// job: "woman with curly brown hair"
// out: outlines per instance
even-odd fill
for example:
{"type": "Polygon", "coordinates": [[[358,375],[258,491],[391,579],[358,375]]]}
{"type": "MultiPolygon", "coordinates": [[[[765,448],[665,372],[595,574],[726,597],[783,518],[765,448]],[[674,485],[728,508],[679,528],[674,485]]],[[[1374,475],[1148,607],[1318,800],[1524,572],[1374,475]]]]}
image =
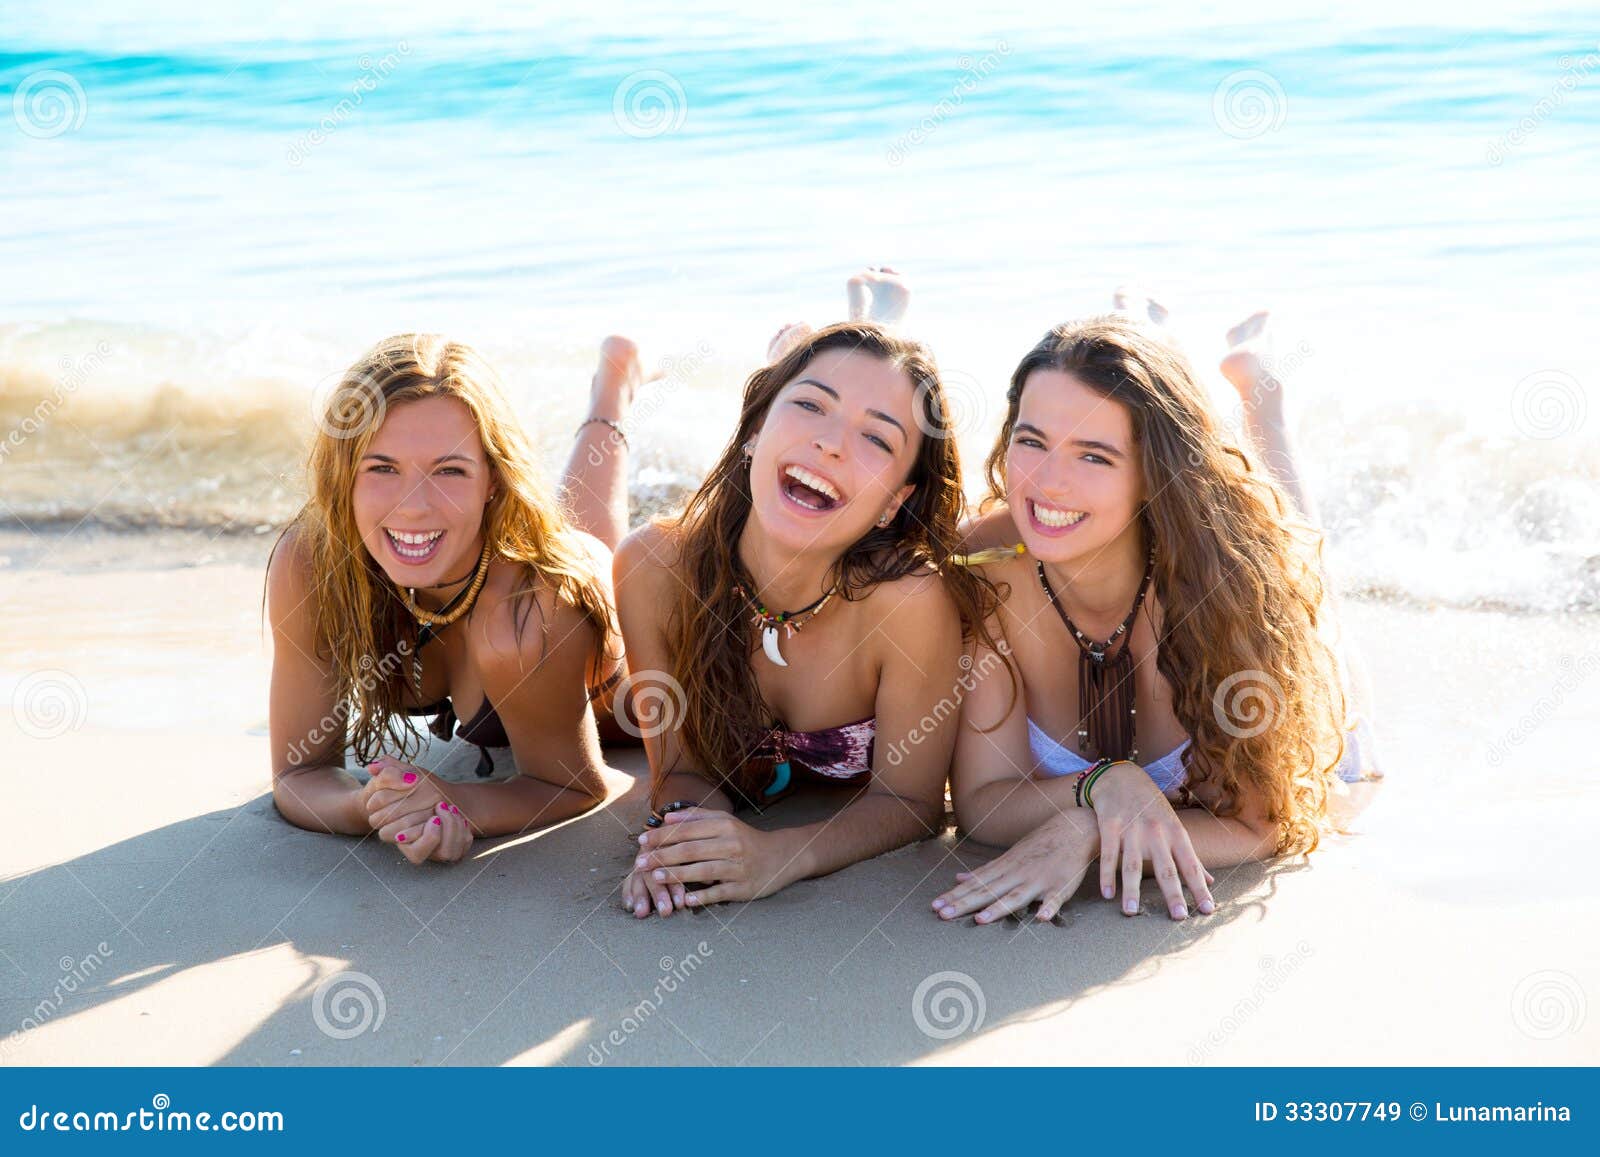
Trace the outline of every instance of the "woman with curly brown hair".
{"type": "Polygon", "coordinates": [[[623,906],[639,917],[761,896],[939,832],[954,729],[924,726],[956,710],[965,627],[984,624],[994,599],[980,576],[950,563],[964,506],[958,457],[936,368],[927,351],[871,321],[779,334],[772,363],[749,376],[737,426],[706,480],[678,518],[641,527],[617,552],[615,580],[634,693],[652,773],[650,826],[623,890],[623,906]],[[773,803],[801,784],[834,786],[849,797],[823,822],[761,830],[734,816],[736,808],[773,803]]]}
{"type": "Polygon", "coordinates": [[[606,798],[597,716],[607,721],[621,658],[610,585],[611,550],[626,529],[625,451],[619,424],[642,377],[632,342],[608,338],[558,500],[540,478],[533,451],[489,365],[472,348],[436,335],[403,334],[381,341],[346,371],[322,411],[308,461],[310,499],[274,547],[265,584],[274,641],[270,711],[274,801],[288,822],[312,830],[355,835],[376,834],[414,862],[460,860],[478,835],[510,834],[573,817],[606,798]],[[479,782],[453,784],[410,762],[419,738],[404,718],[426,714],[440,739],[457,734],[480,747],[479,782]],[[488,748],[511,747],[518,775],[496,778],[488,748]],[[349,745],[371,776],[362,782],[343,767],[349,745]]]}
{"type": "Polygon", "coordinates": [[[1242,393],[1255,451],[1234,444],[1184,357],[1155,330],[1122,315],[1057,326],[1024,357],[1012,376],[1004,427],[986,465],[993,510],[968,537],[973,559],[1004,599],[990,627],[1008,643],[1023,689],[989,672],[980,641],[973,643],[977,684],[965,700],[951,783],[958,824],[974,839],[1011,850],[958,880],[932,904],[944,920],[971,914],[984,924],[1039,902],[1038,919],[1053,919],[1098,858],[1101,895],[1112,899],[1120,877],[1124,912],[1138,912],[1140,881],[1147,869],[1157,878],[1171,918],[1186,918],[1185,884],[1202,914],[1213,911],[1209,869],[1313,848],[1328,823],[1330,800],[1353,807],[1374,772],[1370,731],[1353,723],[1332,638],[1319,535],[1308,523],[1281,420],[1282,387],[1243,346],[1223,368],[1242,393]]]}

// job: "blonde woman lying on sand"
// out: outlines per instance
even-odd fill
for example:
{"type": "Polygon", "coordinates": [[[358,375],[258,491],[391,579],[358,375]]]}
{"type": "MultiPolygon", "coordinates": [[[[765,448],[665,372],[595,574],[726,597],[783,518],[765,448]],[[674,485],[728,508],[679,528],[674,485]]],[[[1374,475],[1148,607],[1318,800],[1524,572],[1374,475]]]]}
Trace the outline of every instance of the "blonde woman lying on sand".
{"type": "MultiPolygon", "coordinates": [[[[557,505],[535,468],[532,451],[489,366],[471,348],[433,335],[405,334],[381,342],[349,369],[331,397],[309,455],[309,501],[273,549],[266,582],[274,642],[270,716],[275,805],[290,823],[312,830],[355,835],[375,833],[414,862],[460,860],[476,835],[502,835],[570,818],[597,805],[606,795],[596,717],[607,717],[621,662],[610,583],[611,551],[626,529],[625,450],[618,426],[642,377],[632,343],[608,338],[557,505]],[[511,746],[520,775],[491,782],[449,783],[408,762],[417,737],[402,718],[431,713],[435,734],[448,738],[459,713],[461,736],[483,748],[511,746]],[[343,768],[347,741],[372,776],[364,784],[343,768]],[[401,752],[401,759],[378,755],[384,746],[401,752]]],[[[480,751],[480,776],[493,772],[487,750],[480,751]]]]}
{"type": "Polygon", "coordinates": [[[972,838],[1011,850],[958,880],[932,906],[947,921],[975,912],[981,924],[1039,903],[1037,918],[1052,919],[1098,859],[1101,896],[1113,899],[1120,879],[1124,912],[1137,913],[1141,876],[1155,875],[1171,918],[1186,918],[1185,884],[1202,914],[1213,911],[1210,869],[1314,848],[1330,814],[1357,809],[1371,793],[1373,745],[1365,724],[1352,730],[1340,664],[1328,641],[1331,611],[1312,513],[1296,476],[1282,417],[1282,389],[1245,342],[1266,320],[1261,313],[1235,329],[1223,371],[1242,396],[1254,453],[1236,447],[1185,359],[1156,329],[1113,315],[1057,327],[1023,358],[1012,377],[1004,426],[986,464],[992,499],[1004,499],[969,535],[1004,598],[990,631],[1008,642],[1024,686],[1020,696],[974,643],[975,686],[965,699],[951,782],[957,822],[972,838]]]}
{"type": "MultiPolygon", "coordinates": [[[[924,348],[862,320],[811,332],[793,326],[774,339],[771,363],[747,379],[738,423],[722,454],[679,518],[643,526],[622,542],[616,557],[616,590],[652,776],[650,825],[622,891],[623,906],[639,917],[757,898],[936,833],[943,826],[945,781],[956,729],[943,727],[921,743],[912,734],[959,680],[965,625],[986,621],[994,596],[968,568],[943,565],[956,545],[963,502],[959,463],[935,366],[924,348]],[[801,784],[830,785],[845,793],[836,812],[822,822],[762,831],[733,814],[741,805],[767,806],[801,784]],[[668,720],[648,679],[682,694],[683,709],[668,720]]],[[[861,290],[881,305],[895,284],[861,290]]]]}

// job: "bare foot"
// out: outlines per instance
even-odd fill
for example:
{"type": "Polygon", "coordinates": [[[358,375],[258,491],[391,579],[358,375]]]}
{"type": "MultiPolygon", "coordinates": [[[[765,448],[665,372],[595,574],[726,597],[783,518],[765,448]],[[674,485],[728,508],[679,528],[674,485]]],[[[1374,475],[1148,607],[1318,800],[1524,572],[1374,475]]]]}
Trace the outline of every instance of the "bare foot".
{"type": "Polygon", "coordinates": [[[1268,370],[1264,351],[1269,339],[1269,311],[1261,310],[1253,313],[1227,331],[1229,350],[1220,363],[1221,372],[1239,393],[1247,410],[1282,411],[1282,383],[1268,370]]]}
{"type": "Polygon", "coordinates": [[[639,387],[646,380],[636,343],[625,337],[611,334],[601,342],[599,363],[591,382],[590,415],[620,422],[626,418],[639,387]]]}
{"type": "Polygon", "coordinates": [[[1117,288],[1113,293],[1112,304],[1112,312],[1141,321],[1148,321],[1159,327],[1164,327],[1171,312],[1156,299],[1134,286],[1125,285],[1117,288]]]}
{"type": "Polygon", "coordinates": [[[889,327],[897,326],[903,319],[909,306],[910,290],[903,276],[891,267],[870,267],[847,279],[847,301],[850,321],[871,321],[889,327]]]}
{"type": "Polygon", "coordinates": [[[777,363],[797,346],[811,336],[815,331],[808,323],[802,321],[788,323],[779,329],[770,341],[767,354],[769,365],[777,363]]]}
{"type": "Polygon", "coordinates": [[[1228,330],[1226,337],[1230,349],[1252,341],[1260,337],[1265,331],[1270,314],[1268,310],[1258,310],[1250,315],[1243,321],[1228,330]]]}

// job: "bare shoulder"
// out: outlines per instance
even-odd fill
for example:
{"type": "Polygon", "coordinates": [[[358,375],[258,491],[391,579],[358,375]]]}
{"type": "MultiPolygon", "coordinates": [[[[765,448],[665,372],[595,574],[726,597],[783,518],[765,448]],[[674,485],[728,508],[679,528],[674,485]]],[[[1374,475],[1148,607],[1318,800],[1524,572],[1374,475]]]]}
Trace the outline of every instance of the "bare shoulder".
{"type": "Polygon", "coordinates": [[[613,561],[613,577],[618,590],[628,587],[650,591],[669,587],[671,571],[679,562],[678,535],[673,527],[651,521],[633,530],[619,543],[613,561]]]}
{"type": "Polygon", "coordinates": [[[505,559],[494,564],[473,614],[476,638],[483,645],[478,658],[481,669],[524,674],[569,644],[586,652],[595,646],[594,627],[582,609],[562,599],[548,582],[540,581],[530,566],[505,559]]]}
{"type": "Polygon", "coordinates": [[[998,547],[1008,547],[1015,544],[1019,537],[1014,519],[1008,507],[1003,502],[967,522],[963,528],[962,550],[970,552],[998,547]]]}
{"type": "Polygon", "coordinates": [[[283,626],[294,620],[311,614],[315,610],[313,564],[309,546],[299,524],[291,524],[276,543],[269,558],[266,580],[266,589],[269,617],[274,626],[283,626]]]}
{"type": "Polygon", "coordinates": [[[873,624],[895,632],[912,643],[922,642],[919,636],[936,635],[940,629],[948,627],[959,629],[960,612],[939,574],[931,568],[875,584],[861,602],[862,609],[873,624]]]}
{"type": "Polygon", "coordinates": [[[574,528],[573,534],[595,576],[600,578],[608,588],[611,583],[613,560],[613,553],[607,545],[595,536],[587,532],[574,528]]]}

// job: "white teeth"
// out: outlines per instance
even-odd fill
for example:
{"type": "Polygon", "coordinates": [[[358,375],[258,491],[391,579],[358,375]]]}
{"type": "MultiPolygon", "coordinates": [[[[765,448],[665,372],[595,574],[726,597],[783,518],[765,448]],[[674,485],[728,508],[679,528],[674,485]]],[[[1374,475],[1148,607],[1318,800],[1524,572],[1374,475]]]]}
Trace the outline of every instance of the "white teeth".
{"type": "Polygon", "coordinates": [[[841,497],[836,488],[826,480],[798,466],[789,466],[784,473],[789,476],[836,501],[841,497]]]}
{"type": "Polygon", "coordinates": [[[1067,511],[1044,506],[1034,501],[1033,506],[1033,512],[1040,523],[1047,526],[1058,527],[1072,525],[1080,521],[1087,515],[1083,512],[1067,511]]]}
{"type": "Polygon", "coordinates": [[[403,557],[412,558],[425,558],[433,551],[435,541],[445,532],[441,530],[421,533],[391,531],[385,528],[385,533],[389,536],[393,549],[403,557]]]}

